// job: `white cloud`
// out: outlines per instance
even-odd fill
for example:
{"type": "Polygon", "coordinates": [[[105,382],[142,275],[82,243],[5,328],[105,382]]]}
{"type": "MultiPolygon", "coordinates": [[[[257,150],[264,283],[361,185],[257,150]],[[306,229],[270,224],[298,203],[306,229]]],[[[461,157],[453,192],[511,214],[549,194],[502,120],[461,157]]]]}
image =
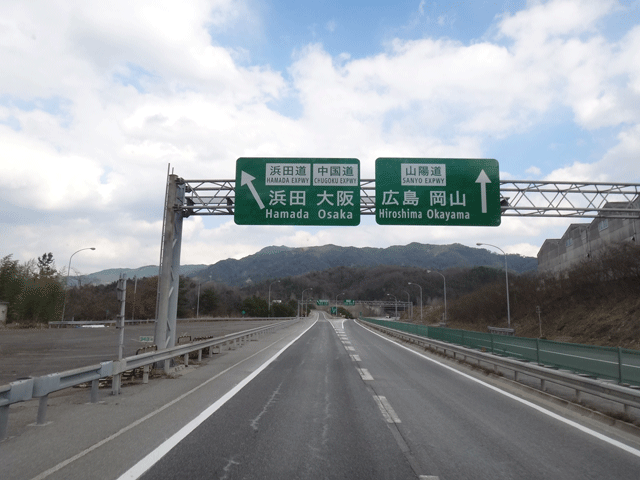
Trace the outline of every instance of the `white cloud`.
{"type": "MultiPolygon", "coordinates": [[[[319,43],[299,49],[286,73],[250,63],[251,51],[238,62],[239,49],[212,43],[212,33],[227,31],[247,19],[260,24],[249,3],[227,0],[176,2],[22,2],[17,0],[0,3],[0,139],[3,146],[0,200],[12,210],[0,213],[0,250],[26,260],[52,250],[58,257],[90,243],[98,248],[94,256],[82,258],[89,267],[157,263],[166,169],[170,162],[180,176],[191,178],[233,178],[239,156],[360,157],[363,178],[373,178],[376,157],[486,157],[487,139],[503,139],[526,133],[568,107],[585,135],[611,128],[613,141],[602,158],[591,163],[568,161],[544,177],[558,181],[636,181],[640,180],[640,29],[638,25],[611,41],[600,26],[617,7],[614,1],[560,0],[530,3],[529,7],[496,22],[495,35],[469,45],[451,38],[394,39],[377,54],[356,58],[348,51],[334,57],[319,43]],[[300,106],[300,114],[286,116],[272,105],[289,101],[300,106]]],[[[532,246],[568,223],[564,221],[505,219],[499,229],[381,227],[367,217],[359,228],[239,227],[230,222],[196,218],[186,219],[183,263],[210,263],[229,257],[238,258],[270,244],[305,246],[329,243],[380,247],[413,241],[438,243],[496,241],[515,251],[532,252],[532,246]]],[[[503,178],[542,174],[542,164],[501,162],[503,178]]],[[[338,25],[333,19],[324,26],[331,31],[338,25]]],[[[420,2],[417,13],[424,15],[425,2],[420,2]]]]}

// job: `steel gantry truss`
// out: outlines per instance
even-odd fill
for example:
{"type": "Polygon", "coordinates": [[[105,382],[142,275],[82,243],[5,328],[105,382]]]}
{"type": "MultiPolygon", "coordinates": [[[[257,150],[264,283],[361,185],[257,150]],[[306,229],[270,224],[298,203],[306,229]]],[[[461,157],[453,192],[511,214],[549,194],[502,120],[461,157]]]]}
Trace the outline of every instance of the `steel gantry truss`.
{"type": "MultiPolygon", "coordinates": [[[[234,215],[236,186],[235,180],[186,180],[171,173],[167,181],[159,273],[155,343],[161,349],[174,346],[176,339],[176,322],[182,228],[183,219],[193,215],[224,216],[234,215]]],[[[640,184],[534,181],[514,181],[500,181],[501,216],[540,217],[565,217],[639,219],[640,215],[640,184]]],[[[360,215],[376,215],[376,188],[374,179],[360,179],[360,215]]]]}
{"type": "MultiPolygon", "coordinates": [[[[593,218],[597,217],[620,218],[640,218],[640,204],[633,204],[640,194],[640,184],[624,183],[597,183],[511,180],[500,182],[502,216],[555,217],[576,217],[593,218]]],[[[183,216],[198,215],[233,215],[235,200],[235,180],[188,180],[178,179],[185,187],[185,203],[181,207],[183,216]]],[[[375,215],[375,179],[361,179],[360,215],[375,215]]]]}

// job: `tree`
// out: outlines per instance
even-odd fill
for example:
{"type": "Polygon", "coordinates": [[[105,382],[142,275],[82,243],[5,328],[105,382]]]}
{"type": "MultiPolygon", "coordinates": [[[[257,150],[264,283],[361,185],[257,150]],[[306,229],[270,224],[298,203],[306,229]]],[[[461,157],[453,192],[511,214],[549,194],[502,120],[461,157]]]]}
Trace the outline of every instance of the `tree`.
{"type": "Polygon", "coordinates": [[[200,313],[207,315],[212,315],[218,306],[218,298],[213,288],[207,288],[202,291],[200,297],[200,313]]]}
{"type": "Polygon", "coordinates": [[[247,316],[252,317],[268,317],[268,303],[265,299],[255,296],[245,299],[242,303],[242,308],[246,313],[247,316]]]}
{"type": "Polygon", "coordinates": [[[12,260],[12,255],[7,255],[0,260],[0,301],[7,302],[9,305],[7,320],[9,322],[16,320],[16,306],[18,298],[24,287],[25,281],[24,269],[20,268],[18,260],[12,260]]]}
{"type": "Polygon", "coordinates": [[[45,253],[40,257],[38,259],[37,264],[40,277],[50,277],[54,276],[57,272],[53,255],[50,251],[49,253],[45,253]]]}
{"type": "Polygon", "coordinates": [[[189,288],[195,286],[192,282],[185,277],[181,275],[179,278],[178,299],[177,304],[177,318],[185,318],[189,317],[191,313],[189,307],[190,302],[189,301],[188,294],[189,288]]]}
{"type": "Polygon", "coordinates": [[[295,317],[297,314],[297,303],[293,300],[287,303],[281,303],[273,304],[271,310],[271,317],[295,317]]]}

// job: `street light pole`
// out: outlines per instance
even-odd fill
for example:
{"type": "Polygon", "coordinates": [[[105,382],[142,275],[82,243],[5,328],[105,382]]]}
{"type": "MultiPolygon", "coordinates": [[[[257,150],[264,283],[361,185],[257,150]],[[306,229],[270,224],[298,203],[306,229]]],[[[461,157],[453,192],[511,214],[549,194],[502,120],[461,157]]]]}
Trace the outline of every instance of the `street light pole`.
{"type": "Polygon", "coordinates": [[[510,312],[509,291],[508,273],[507,264],[507,254],[500,248],[494,245],[482,243],[477,243],[477,246],[490,246],[495,248],[499,250],[504,254],[505,264],[505,270],[506,288],[507,304],[508,324],[508,328],[511,328],[510,312]]]}
{"type": "Polygon", "coordinates": [[[407,294],[408,298],[409,308],[409,316],[412,320],[412,305],[409,292],[405,291],[402,291],[407,294]]]}
{"type": "Polygon", "coordinates": [[[391,294],[387,294],[387,296],[391,296],[394,297],[395,303],[395,315],[394,320],[397,320],[398,315],[397,314],[397,298],[396,296],[391,294]]]}
{"type": "Polygon", "coordinates": [[[338,297],[345,294],[345,292],[343,292],[341,293],[336,295],[335,303],[336,309],[336,317],[338,313],[338,305],[337,300],[338,302],[338,297]]]}
{"type": "Polygon", "coordinates": [[[65,293],[63,303],[63,307],[61,321],[64,321],[64,317],[66,305],[66,300],[68,287],[68,283],[70,271],[71,261],[74,255],[81,251],[86,250],[95,250],[95,247],[88,247],[79,250],[73,253],[70,258],[69,261],[66,279],[65,289],[65,293]]]}
{"type": "Polygon", "coordinates": [[[313,288],[308,288],[302,291],[302,293],[301,297],[302,297],[301,301],[302,305],[302,308],[305,309],[305,317],[306,315],[306,310],[304,302],[304,292],[308,290],[313,290],[313,288]]]}
{"type": "Polygon", "coordinates": [[[420,307],[421,305],[420,314],[420,319],[422,322],[422,287],[416,283],[408,282],[408,285],[414,285],[419,287],[420,289],[420,307]]]}
{"type": "Polygon", "coordinates": [[[270,317],[271,303],[271,286],[275,283],[280,283],[280,280],[276,280],[278,281],[271,282],[269,285],[268,302],[268,317],[270,317]]]}
{"type": "Polygon", "coordinates": [[[136,300],[137,280],[137,276],[134,275],[134,290],[133,295],[134,295],[133,299],[132,314],[132,321],[135,320],[135,306],[136,300]]]}
{"type": "MultiPolygon", "coordinates": [[[[444,310],[445,308],[444,315],[444,324],[446,327],[447,323],[447,307],[446,286],[446,279],[445,277],[442,273],[435,271],[433,273],[438,273],[443,278],[444,282],[444,310]]],[[[427,270],[427,273],[431,273],[433,272],[431,270],[427,270]]]]}
{"type": "Polygon", "coordinates": [[[196,318],[199,319],[199,304],[200,298],[201,284],[199,281],[198,286],[197,303],[197,307],[196,318]]]}

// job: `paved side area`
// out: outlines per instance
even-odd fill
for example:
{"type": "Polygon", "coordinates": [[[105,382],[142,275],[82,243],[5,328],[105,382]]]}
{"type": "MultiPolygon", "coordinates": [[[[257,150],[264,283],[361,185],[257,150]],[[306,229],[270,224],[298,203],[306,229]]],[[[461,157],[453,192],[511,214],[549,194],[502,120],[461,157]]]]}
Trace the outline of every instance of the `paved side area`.
{"type": "MultiPolygon", "coordinates": [[[[44,375],[100,363],[106,361],[117,359],[120,330],[114,327],[100,328],[20,329],[4,328],[0,329],[0,385],[7,384],[19,378],[44,375]]],[[[177,321],[177,335],[204,336],[221,336],[266,325],[279,320],[275,319],[271,321],[262,320],[230,321],[177,321]]],[[[141,341],[141,337],[154,336],[154,323],[135,325],[126,325],[124,332],[124,356],[134,355],[139,348],[150,344],[141,341]]]]}
{"type": "Polygon", "coordinates": [[[249,342],[233,350],[226,349],[210,358],[206,358],[198,365],[193,364],[177,372],[170,378],[154,378],[147,384],[138,383],[124,386],[120,395],[112,396],[109,389],[101,389],[99,404],[89,404],[89,389],[68,389],[51,396],[48,403],[47,424],[43,426],[34,426],[38,408],[38,400],[13,405],[10,410],[8,438],[0,443],[0,476],[5,480],[40,479],[97,479],[116,478],[130,466],[206,408],[224,395],[262,364],[312,325],[313,319],[303,320],[249,342]]]}

